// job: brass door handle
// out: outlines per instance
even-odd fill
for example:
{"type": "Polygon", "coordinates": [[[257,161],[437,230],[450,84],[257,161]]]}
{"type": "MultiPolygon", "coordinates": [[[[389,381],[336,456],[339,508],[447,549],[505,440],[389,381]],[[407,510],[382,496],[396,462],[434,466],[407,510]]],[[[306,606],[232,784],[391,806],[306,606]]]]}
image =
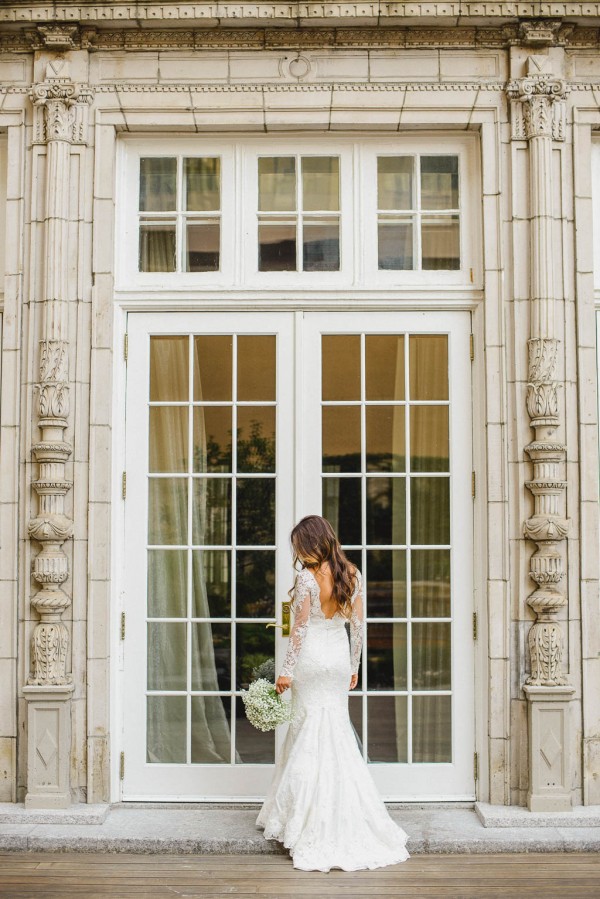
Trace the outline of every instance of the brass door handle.
{"type": "Polygon", "coordinates": [[[266,628],[273,627],[278,627],[282,629],[282,636],[288,637],[290,633],[290,621],[291,605],[290,601],[282,601],[282,623],[279,624],[272,622],[266,623],[266,628]]]}

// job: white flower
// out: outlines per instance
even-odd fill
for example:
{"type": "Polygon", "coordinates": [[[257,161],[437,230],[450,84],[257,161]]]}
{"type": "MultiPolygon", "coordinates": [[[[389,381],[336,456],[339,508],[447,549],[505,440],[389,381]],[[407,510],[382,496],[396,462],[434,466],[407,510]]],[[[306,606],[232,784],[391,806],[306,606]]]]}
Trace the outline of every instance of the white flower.
{"type": "Polygon", "coordinates": [[[292,717],[291,703],[284,702],[275,689],[274,685],[264,678],[259,678],[250,684],[248,690],[242,690],[241,694],[248,720],[256,728],[264,732],[272,730],[278,725],[291,721],[292,717]]]}

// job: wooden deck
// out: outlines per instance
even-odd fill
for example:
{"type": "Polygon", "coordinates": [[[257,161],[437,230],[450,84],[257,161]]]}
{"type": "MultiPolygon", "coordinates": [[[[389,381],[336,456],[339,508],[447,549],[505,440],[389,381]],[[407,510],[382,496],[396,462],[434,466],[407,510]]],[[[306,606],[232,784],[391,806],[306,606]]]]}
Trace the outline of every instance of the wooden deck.
{"type": "Polygon", "coordinates": [[[0,898],[5,899],[74,899],[80,897],[87,899],[148,899],[236,896],[305,899],[320,897],[386,897],[420,899],[479,899],[542,897],[546,899],[598,899],[600,895],[600,855],[592,853],[474,855],[415,855],[402,864],[373,871],[349,873],[334,870],[328,874],[295,871],[287,856],[194,856],[62,853],[15,853],[0,853],[0,898]]]}

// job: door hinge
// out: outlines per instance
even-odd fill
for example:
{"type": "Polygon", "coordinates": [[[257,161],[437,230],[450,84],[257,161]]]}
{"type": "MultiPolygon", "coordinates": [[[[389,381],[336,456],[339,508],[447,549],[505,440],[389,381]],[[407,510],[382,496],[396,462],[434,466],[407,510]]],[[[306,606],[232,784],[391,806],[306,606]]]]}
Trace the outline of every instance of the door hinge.
{"type": "Polygon", "coordinates": [[[120,629],[120,638],[123,642],[125,639],[125,612],[123,611],[121,612],[120,629]]]}
{"type": "Polygon", "coordinates": [[[472,618],[473,626],[473,639],[475,642],[478,638],[478,617],[477,612],[473,612],[472,618]]]}
{"type": "Polygon", "coordinates": [[[474,335],[471,333],[469,336],[470,354],[470,358],[471,362],[473,362],[475,357],[474,340],[474,335]]]}
{"type": "Polygon", "coordinates": [[[125,766],[125,755],[124,751],[121,751],[120,756],[120,765],[119,774],[120,780],[124,780],[125,766]]]}
{"type": "Polygon", "coordinates": [[[122,498],[124,499],[126,498],[127,480],[127,476],[125,471],[123,471],[122,476],[122,498]]]}
{"type": "Polygon", "coordinates": [[[474,751],[473,766],[474,780],[478,782],[478,753],[474,751]]]}
{"type": "Polygon", "coordinates": [[[127,362],[128,360],[128,334],[126,331],[124,335],[123,353],[124,361],[127,362]]]}
{"type": "Polygon", "coordinates": [[[475,471],[472,471],[471,484],[471,488],[472,496],[473,500],[476,496],[476,475],[475,471]]]}

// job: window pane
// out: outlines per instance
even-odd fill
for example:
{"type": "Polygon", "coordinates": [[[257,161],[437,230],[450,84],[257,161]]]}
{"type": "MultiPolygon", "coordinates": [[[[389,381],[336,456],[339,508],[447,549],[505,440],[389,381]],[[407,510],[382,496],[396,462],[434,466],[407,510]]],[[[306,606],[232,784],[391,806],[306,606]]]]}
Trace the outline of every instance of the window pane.
{"type": "Polygon", "coordinates": [[[380,218],[378,224],[378,269],[383,270],[414,270],[414,257],[413,222],[412,218],[398,219],[393,220],[380,218]]]}
{"type": "Polygon", "coordinates": [[[146,759],[148,763],[186,763],[186,735],[187,731],[186,716],[186,704],[187,700],[185,696],[159,696],[147,696],[147,752],[146,759]]]}
{"type": "Polygon", "coordinates": [[[193,479],[192,539],[195,545],[226,545],[231,543],[231,478],[207,478],[201,477],[193,479]]]}
{"type": "Polygon", "coordinates": [[[368,477],[367,482],[366,513],[367,537],[367,543],[371,545],[391,545],[404,544],[406,540],[406,512],[405,508],[406,496],[406,483],[404,477],[368,477]]]}
{"type": "Polygon", "coordinates": [[[185,617],[187,613],[187,550],[149,550],[148,555],[147,613],[150,618],[162,618],[185,617]]]}
{"type": "Polygon", "coordinates": [[[301,163],[302,169],[303,207],[304,211],[337,211],[340,207],[339,184],[339,157],[303,157],[301,163]]]}
{"type": "Polygon", "coordinates": [[[275,731],[262,732],[251,725],[246,716],[242,698],[238,696],[235,701],[236,705],[236,750],[239,756],[239,762],[249,764],[274,764],[275,752],[275,731]]]}
{"type": "Polygon", "coordinates": [[[261,157],[258,161],[259,211],[296,211],[296,162],[294,157],[261,157]]]}
{"type": "Polygon", "coordinates": [[[411,542],[415,545],[439,544],[446,545],[450,543],[450,502],[449,477],[414,477],[410,479],[411,485],[411,542]]]}
{"type": "Polygon", "coordinates": [[[237,343],[238,348],[237,361],[237,397],[239,401],[276,401],[276,335],[239,335],[237,343]]]}
{"type": "Polygon", "coordinates": [[[259,271],[295,271],[297,267],[296,256],[296,222],[276,222],[266,223],[260,222],[258,230],[259,249],[258,262],[259,271]]]}
{"type": "Polygon", "coordinates": [[[413,688],[420,690],[449,690],[451,686],[451,622],[412,622],[412,666],[413,688]]]}
{"type": "Polygon", "coordinates": [[[218,220],[192,221],[188,220],[186,226],[186,271],[191,272],[218,271],[220,267],[220,224],[218,220]]]}
{"type": "Polygon", "coordinates": [[[458,270],[460,266],[460,255],[459,222],[458,216],[439,216],[422,218],[422,270],[458,270]]]}
{"type": "Polygon", "coordinates": [[[408,757],[407,750],[408,729],[407,720],[407,696],[376,697],[368,697],[367,703],[368,713],[368,761],[387,763],[407,762],[408,757]]]}
{"type": "Polygon", "coordinates": [[[218,690],[225,691],[231,689],[231,625],[223,623],[197,622],[191,624],[191,660],[192,690],[218,690]]]}
{"type": "Polygon", "coordinates": [[[365,339],[366,365],[366,400],[379,400],[400,401],[405,399],[404,335],[367,335],[365,339]]]}
{"type": "Polygon", "coordinates": [[[148,542],[152,545],[187,545],[187,523],[188,505],[187,478],[151,478],[148,485],[149,493],[148,516],[148,542]]]}
{"type": "MultiPolygon", "coordinates": [[[[361,696],[349,696],[349,715],[351,723],[359,748],[362,754],[363,738],[363,701],[361,696]]],[[[359,678],[359,685],[360,683],[360,676],[359,678]]]]}
{"type": "Polygon", "coordinates": [[[406,617],[406,550],[368,550],[367,555],[367,594],[368,598],[367,611],[368,617],[406,617]]]}
{"type": "Polygon", "coordinates": [[[413,762],[452,762],[452,731],[451,696],[419,696],[413,696],[413,762]]]}
{"type": "Polygon", "coordinates": [[[275,628],[266,628],[262,622],[257,624],[240,623],[236,624],[236,650],[237,670],[236,689],[246,689],[254,678],[253,671],[264,663],[274,660],[275,654],[275,628]]]}
{"type": "Polygon", "coordinates": [[[186,196],[185,208],[189,211],[220,211],[220,158],[185,158],[184,163],[184,176],[186,196]]]}
{"type": "Polygon", "coordinates": [[[405,405],[385,406],[366,406],[366,467],[368,471],[390,471],[399,472],[405,470],[405,405]]]}
{"type": "Polygon", "coordinates": [[[409,344],[410,366],[410,400],[448,400],[448,335],[411,335],[409,344]]]}
{"type": "Polygon", "coordinates": [[[237,406],[237,470],[241,472],[275,472],[276,452],[275,435],[276,406],[237,406]]]}
{"type": "Polygon", "coordinates": [[[197,764],[229,764],[231,755],[230,744],[231,737],[230,726],[231,700],[229,696],[192,696],[191,701],[191,762],[197,764]]]}
{"type": "Polygon", "coordinates": [[[237,544],[249,546],[256,545],[275,545],[275,478],[237,478],[237,544]]]}
{"type": "Polygon", "coordinates": [[[327,401],[360,400],[360,335],[322,335],[322,400],[327,401]]]}
{"type": "Polygon", "coordinates": [[[303,226],[303,271],[340,271],[339,219],[322,219],[315,220],[305,219],[303,226]]]}
{"type": "Polygon", "coordinates": [[[187,402],[189,398],[189,341],[187,336],[151,336],[150,341],[150,402],[187,402]]]}
{"type": "Polygon", "coordinates": [[[186,643],[186,622],[147,622],[147,688],[151,690],[172,691],[186,689],[187,676],[186,671],[187,648],[186,643]]]}
{"type": "Polygon", "coordinates": [[[405,623],[391,623],[387,622],[382,624],[369,623],[367,627],[367,672],[368,690],[401,690],[407,688],[407,654],[406,635],[407,627],[405,623]]]}
{"type": "Polygon", "coordinates": [[[154,406],[149,408],[149,472],[188,472],[188,406],[154,406]]]}
{"type": "Polygon", "coordinates": [[[410,409],[411,470],[424,472],[449,471],[449,406],[422,406],[412,405],[410,409]]]}
{"type": "Polygon", "coordinates": [[[411,554],[411,605],[413,617],[449,617],[451,613],[450,594],[450,550],[413,550],[411,554]]]}
{"type": "Polygon", "coordinates": [[[177,158],[147,157],[140,159],[140,199],[139,208],[141,212],[148,211],[155,212],[174,211],[176,207],[177,158]]]}
{"type": "Polygon", "coordinates": [[[193,472],[230,472],[232,464],[232,448],[231,443],[232,421],[232,411],[231,406],[224,407],[216,406],[195,406],[193,410],[193,472]]]}
{"type": "Polygon", "coordinates": [[[361,472],[361,433],[360,406],[323,406],[322,411],[322,433],[323,471],[330,472],[361,472]]]}
{"type": "Polygon", "coordinates": [[[228,617],[231,613],[231,552],[227,550],[194,550],[192,554],[192,581],[193,585],[192,604],[192,616],[200,618],[213,617],[228,617]]]}
{"type": "Polygon", "coordinates": [[[139,272],[176,272],[176,228],[175,223],[162,220],[143,220],[140,224],[139,261],[139,272]]]}
{"type": "Polygon", "coordinates": [[[414,208],[413,187],[414,158],[406,156],[395,156],[393,157],[378,157],[377,161],[378,177],[378,209],[383,210],[408,210],[414,208]]]}
{"type": "Polygon", "coordinates": [[[361,543],[361,478],[346,478],[324,477],[322,485],[323,515],[330,523],[337,535],[340,542],[344,545],[355,545],[361,543]]]}
{"type": "Polygon", "coordinates": [[[263,618],[273,618],[275,614],[275,551],[245,551],[239,550],[237,554],[236,597],[236,613],[238,617],[263,618]]]}
{"type": "Polygon", "coordinates": [[[458,156],[421,156],[421,209],[457,209],[459,204],[458,193],[458,156]]]}
{"type": "Polygon", "coordinates": [[[199,335],[194,338],[194,401],[232,401],[232,355],[233,339],[231,335],[199,335]]]}

